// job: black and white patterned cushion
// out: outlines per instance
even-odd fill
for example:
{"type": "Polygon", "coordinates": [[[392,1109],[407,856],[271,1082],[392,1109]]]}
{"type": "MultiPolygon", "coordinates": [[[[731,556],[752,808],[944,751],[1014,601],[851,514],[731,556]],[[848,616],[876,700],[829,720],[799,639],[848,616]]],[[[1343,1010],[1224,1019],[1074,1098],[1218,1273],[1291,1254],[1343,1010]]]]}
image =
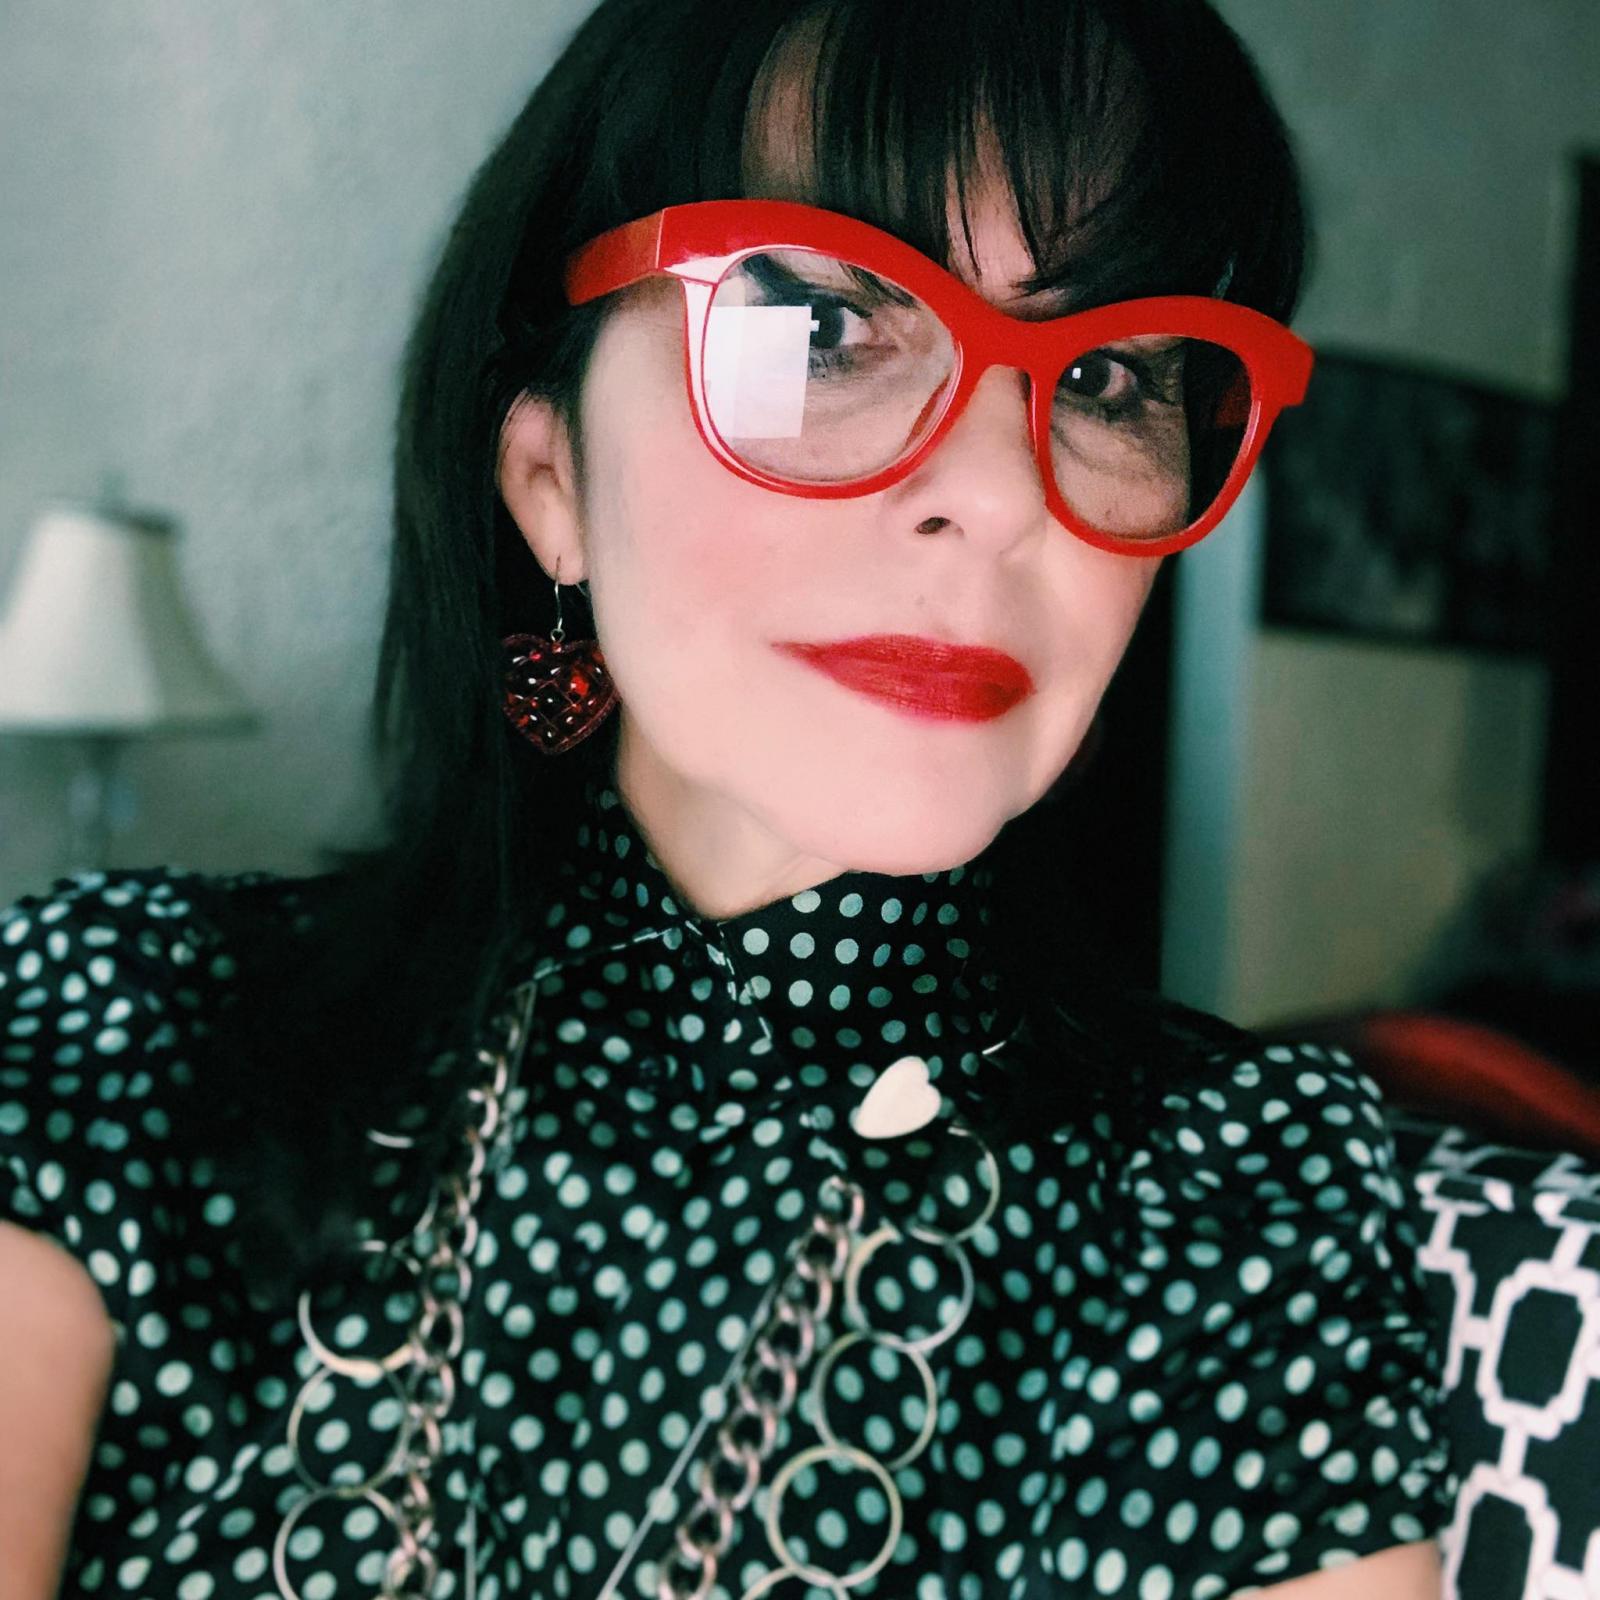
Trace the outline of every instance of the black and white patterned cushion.
{"type": "Polygon", "coordinates": [[[1411,1179],[1423,1275],[1449,1339],[1444,1378],[1446,1423],[1461,1481],[1454,1518],[1443,1543],[1448,1600],[1594,1600],[1600,1596],[1600,1167],[1574,1154],[1530,1151],[1495,1145],[1466,1130],[1401,1116],[1393,1120],[1399,1162],[1411,1179]]]}

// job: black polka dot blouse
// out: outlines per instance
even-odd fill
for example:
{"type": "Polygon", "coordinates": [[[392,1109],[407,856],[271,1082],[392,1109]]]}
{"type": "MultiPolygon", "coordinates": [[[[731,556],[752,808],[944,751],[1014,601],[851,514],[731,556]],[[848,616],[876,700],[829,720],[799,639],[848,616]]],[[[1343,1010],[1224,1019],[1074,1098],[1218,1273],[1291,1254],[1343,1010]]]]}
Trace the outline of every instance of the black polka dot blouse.
{"type": "MultiPolygon", "coordinates": [[[[1439,1532],[1456,1486],[1434,1418],[1441,1343],[1413,1274],[1415,1244],[1374,1085],[1337,1052],[1273,1046],[1226,1057],[1170,1095],[1139,1139],[1108,1152],[1095,1126],[1044,1126],[997,1148],[961,1121],[952,1085],[974,1092],[1006,1065],[989,945],[991,871],[982,864],[906,878],[855,873],[726,921],[705,919],[684,906],[611,785],[592,779],[540,923],[532,1023],[483,1182],[455,1391],[433,1475],[440,1597],[654,1597],[725,1421],[743,1415],[747,1441],[767,1428],[739,1396],[764,1393],[777,1428],[717,1563],[714,1600],[854,1595],[889,1600],[1052,1600],[1069,1595],[1201,1600],[1260,1588],[1439,1532]],[[764,1335],[829,1186],[877,1161],[901,1186],[869,1185],[836,1294],[806,1357],[790,1339],[791,1401],[764,1335]],[[1107,1156],[1140,1221],[1109,1246],[1090,1176],[1107,1156]],[[936,1192],[917,1195],[915,1151],[944,1150],[936,1192]]],[[[204,1020],[238,976],[229,930],[278,918],[288,939],[314,922],[317,880],[153,870],[65,878],[0,919],[0,1215],[51,1236],[87,1266],[115,1324],[118,1353],[71,1540],[62,1594],[190,1600],[329,1600],[378,1594],[397,1537],[371,1484],[396,1440],[401,1378],[341,1373],[322,1364],[294,1307],[265,1310],[243,1291],[233,1198],[201,1155],[174,1156],[173,1128],[205,1063],[204,1020]]],[[[322,1349],[383,1354],[414,1315],[353,1273],[308,1293],[302,1309],[322,1349]]],[[[731,1496],[756,1450],[711,1476],[731,1496]]]]}

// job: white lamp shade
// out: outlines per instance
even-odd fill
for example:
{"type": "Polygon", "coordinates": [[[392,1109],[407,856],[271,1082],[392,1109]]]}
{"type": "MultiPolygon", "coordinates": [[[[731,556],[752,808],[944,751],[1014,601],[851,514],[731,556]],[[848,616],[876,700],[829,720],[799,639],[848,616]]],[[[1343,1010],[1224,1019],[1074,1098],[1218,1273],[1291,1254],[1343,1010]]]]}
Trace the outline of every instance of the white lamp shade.
{"type": "Polygon", "coordinates": [[[0,727],[18,732],[136,734],[248,728],[255,722],[248,703],[210,658],[182,596],[173,551],[174,524],[169,520],[119,512],[60,506],[44,513],[33,525],[0,626],[0,727]]]}

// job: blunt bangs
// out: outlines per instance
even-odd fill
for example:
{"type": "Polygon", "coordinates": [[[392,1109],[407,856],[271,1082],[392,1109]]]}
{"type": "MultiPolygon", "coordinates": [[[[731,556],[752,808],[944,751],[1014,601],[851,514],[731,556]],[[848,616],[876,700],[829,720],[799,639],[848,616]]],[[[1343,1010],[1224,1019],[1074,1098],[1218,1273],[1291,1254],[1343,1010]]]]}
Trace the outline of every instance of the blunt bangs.
{"type": "Polygon", "coordinates": [[[954,265],[950,199],[970,247],[969,198],[981,183],[1004,182],[1036,270],[1026,290],[1059,293],[1072,309],[1156,293],[1217,294],[1285,319],[1298,298],[1305,259],[1298,176],[1284,129],[1238,39],[1209,7],[1187,0],[1053,0],[812,0],[759,0],[715,9],[685,0],[655,0],[638,13],[630,47],[639,67],[609,72],[577,245],[607,227],[674,202],[746,196],[802,199],[882,226],[948,266],[954,265]]]}

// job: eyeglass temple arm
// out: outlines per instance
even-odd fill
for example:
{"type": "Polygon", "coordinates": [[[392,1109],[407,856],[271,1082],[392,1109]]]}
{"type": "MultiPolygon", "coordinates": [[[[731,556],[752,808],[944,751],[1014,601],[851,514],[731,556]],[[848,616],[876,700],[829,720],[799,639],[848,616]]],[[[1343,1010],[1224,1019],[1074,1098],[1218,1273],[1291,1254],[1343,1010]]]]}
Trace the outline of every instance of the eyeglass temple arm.
{"type": "Polygon", "coordinates": [[[563,280],[569,304],[579,305],[631,284],[660,269],[665,228],[665,213],[659,212],[608,231],[578,250],[568,263],[563,280]]]}

